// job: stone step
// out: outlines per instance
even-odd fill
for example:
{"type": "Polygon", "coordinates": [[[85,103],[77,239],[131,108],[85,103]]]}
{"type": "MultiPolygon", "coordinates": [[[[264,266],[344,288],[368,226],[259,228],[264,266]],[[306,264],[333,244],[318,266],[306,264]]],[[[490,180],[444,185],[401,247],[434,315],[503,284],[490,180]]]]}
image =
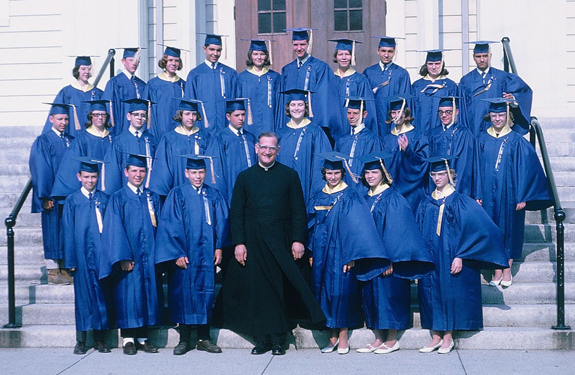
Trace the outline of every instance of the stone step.
{"type": "MultiPolygon", "coordinates": [[[[496,328],[486,328],[482,331],[463,331],[455,333],[456,349],[492,349],[537,350],[552,350],[556,349],[569,350],[575,348],[575,340],[571,331],[564,331],[538,327],[500,327],[496,328]]],[[[74,326],[46,325],[38,325],[12,329],[0,329],[0,347],[17,347],[21,348],[40,347],[63,347],[72,348],[75,344],[75,333],[74,326]]],[[[318,349],[328,344],[329,330],[320,331],[304,329],[298,326],[287,339],[290,349],[318,349]]],[[[251,349],[255,344],[246,337],[225,329],[211,329],[211,338],[225,350],[234,348],[251,349]]],[[[174,328],[164,328],[149,330],[149,338],[152,344],[164,350],[170,350],[178,344],[179,335],[174,328]]],[[[429,342],[429,330],[413,328],[400,333],[400,342],[402,349],[412,350],[420,348],[429,342]]],[[[364,328],[350,330],[350,343],[351,349],[357,349],[373,341],[373,334],[371,330],[364,328]]],[[[117,330],[113,330],[106,336],[106,342],[111,347],[116,349],[121,341],[117,330]]]]}
{"type": "MultiPolygon", "coordinates": [[[[43,264],[41,265],[33,264],[35,265],[25,265],[15,264],[15,279],[16,283],[24,283],[35,284],[39,282],[46,282],[47,278],[46,268],[43,264]]],[[[7,279],[7,272],[8,274],[7,266],[2,266],[0,269],[0,281],[5,282],[7,279]]]]}
{"type": "Polygon", "coordinates": [[[4,139],[17,138],[21,137],[26,138],[34,139],[42,133],[43,126],[3,126],[2,131],[0,135],[0,139],[4,142],[4,139]]]}
{"type": "MultiPolygon", "coordinates": [[[[37,246],[42,244],[42,237],[41,228],[37,227],[20,227],[14,229],[15,247],[26,246],[37,246]]],[[[6,246],[7,241],[5,234],[0,237],[0,246],[6,246]]]]}
{"type": "MultiPolygon", "coordinates": [[[[557,246],[553,243],[525,243],[523,249],[523,253],[521,258],[517,259],[517,261],[528,262],[534,261],[538,261],[555,262],[557,259],[557,246]]],[[[564,250],[564,258],[568,260],[575,260],[575,243],[565,243],[564,250]]]]}
{"type": "MultiPolygon", "coordinates": [[[[547,223],[555,225],[555,217],[554,219],[555,211],[553,206],[547,209],[540,211],[526,211],[526,223],[530,224],[534,224],[547,223]]],[[[575,224],[575,201],[570,201],[562,200],[560,196],[561,207],[565,213],[566,217],[565,218],[564,223],[568,223],[575,224]]]]}
{"type": "Polygon", "coordinates": [[[12,193],[16,192],[20,194],[25,186],[30,177],[29,173],[24,175],[14,175],[0,179],[0,192],[8,193],[12,193]]]}
{"type": "MultiPolygon", "coordinates": [[[[557,191],[560,201],[575,201],[575,187],[571,186],[557,186],[557,191]]],[[[575,173],[575,171],[570,171],[571,174],[575,173]]]]}
{"type": "Polygon", "coordinates": [[[1,166],[0,164],[0,178],[5,178],[9,176],[20,175],[30,175],[30,172],[28,163],[14,164],[15,163],[5,164],[3,162],[1,166]]]}
{"type": "Polygon", "coordinates": [[[30,154],[30,146],[26,149],[14,149],[4,148],[0,149],[0,160],[5,162],[9,161],[14,164],[23,165],[28,163],[30,154]]]}
{"type": "MultiPolygon", "coordinates": [[[[529,262],[513,262],[512,269],[513,279],[514,283],[533,283],[556,282],[556,263],[541,261],[531,261],[529,262]]],[[[567,261],[564,268],[565,276],[565,280],[575,280],[575,261],[567,261]]]]}
{"type": "MultiPolygon", "coordinates": [[[[533,243],[536,242],[551,242],[556,243],[556,230],[555,225],[543,224],[529,224],[525,226],[525,242],[533,243]]],[[[565,223],[564,226],[564,238],[565,242],[575,242],[575,224],[565,223]]]]}
{"type": "MultiPolygon", "coordinates": [[[[20,306],[25,305],[36,302],[35,297],[33,291],[34,285],[30,285],[29,283],[22,283],[16,282],[15,288],[16,306],[20,306]],[[32,292],[30,291],[32,287],[32,292]]],[[[7,315],[8,291],[7,281],[3,280],[4,281],[0,281],[0,301],[3,301],[0,305],[6,308],[6,317],[7,315]]]]}
{"type": "Polygon", "coordinates": [[[29,152],[34,141],[36,137],[27,137],[19,135],[18,136],[9,138],[3,137],[1,141],[4,149],[14,150],[18,152],[27,150],[29,152]]]}
{"type": "Polygon", "coordinates": [[[550,156],[550,160],[552,168],[554,173],[562,171],[575,171],[575,158],[567,157],[554,156],[550,156]]]}
{"type": "MultiPolygon", "coordinates": [[[[43,250],[42,246],[17,246],[15,249],[15,265],[33,265],[41,267],[44,263],[44,259],[43,250]]],[[[7,248],[3,246],[0,250],[0,266],[4,266],[7,265],[7,248]]]]}
{"type": "MultiPolygon", "coordinates": [[[[552,305],[556,303],[556,285],[553,283],[514,283],[510,288],[504,288],[500,286],[494,287],[486,285],[482,285],[482,300],[483,304],[494,305],[514,304],[515,305],[527,305],[536,304],[545,305],[550,304],[552,305]]],[[[570,304],[575,303],[575,283],[565,282],[565,301],[570,304]]]]}

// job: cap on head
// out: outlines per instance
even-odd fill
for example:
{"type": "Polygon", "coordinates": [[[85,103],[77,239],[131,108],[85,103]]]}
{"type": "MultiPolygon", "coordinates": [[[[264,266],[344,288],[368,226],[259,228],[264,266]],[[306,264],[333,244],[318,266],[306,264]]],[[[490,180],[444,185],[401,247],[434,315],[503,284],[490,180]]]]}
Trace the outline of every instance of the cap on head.
{"type": "Polygon", "coordinates": [[[308,28],[292,28],[290,29],[284,29],[284,31],[292,31],[292,40],[295,41],[299,41],[303,40],[308,41],[310,40],[310,36],[308,32],[309,31],[313,30],[317,30],[318,29],[308,28]]]}
{"type": "Polygon", "coordinates": [[[495,43],[499,43],[497,41],[493,41],[477,40],[479,41],[474,41],[466,42],[466,44],[475,44],[473,51],[474,54],[484,53],[488,53],[490,50],[489,44],[495,43]]]}
{"type": "Polygon", "coordinates": [[[400,97],[399,95],[387,97],[384,99],[390,102],[390,110],[399,110],[404,109],[408,107],[407,102],[408,99],[411,99],[415,97],[412,95],[406,94],[402,94],[400,97]]]}
{"type": "Polygon", "coordinates": [[[304,90],[298,89],[289,89],[291,90],[287,90],[280,92],[283,94],[288,96],[287,101],[288,103],[295,100],[302,100],[305,102],[309,101],[307,97],[309,92],[304,90]]]}
{"type": "Polygon", "coordinates": [[[452,169],[451,163],[458,158],[457,156],[451,155],[441,155],[439,156],[433,156],[424,160],[430,163],[430,171],[435,172],[445,171],[448,167],[452,169]]]}
{"type": "Polygon", "coordinates": [[[198,106],[201,105],[201,101],[193,99],[176,98],[172,98],[175,100],[179,100],[180,101],[179,105],[177,109],[179,110],[186,111],[194,111],[198,112],[198,106]]]}
{"type": "Polygon", "coordinates": [[[75,60],[75,66],[91,66],[92,64],[91,57],[89,56],[77,56],[75,60]]]}
{"type": "Polygon", "coordinates": [[[332,39],[328,41],[337,42],[335,49],[336,51],[341,50],[349,51],[353,51],[353,47],[354,43],[361,43],[363,42],[353,40],[351,39],[332,39]]]}
{"type": "Polygon", "coordinates": [[[140,49],[139,47],[134,47],[136,48],[124,48],[123,58],[132,58],[134,57],[139,53],[140,49]]]}
{"type": "Polygon", "coordinates": [[[344,160],[346,160],[347,156],[341,153],[334,151],[330,151],[332,152],[319,153],[318,156],[324,158],[323,168],[330,170],[339,170],[337,169],[345,170],[344,164],[344,160]]]}
{"type": "Polygon", "coordinates": [[[364,163],[363,170],[363,174],[367,170],[374,170],[378,169],[382,170],[382,164],[384,159],[391,158],[392,155],[384,151],[374,153],[365,155],[357,156],[359,157],[355,158],[364,163]]]}
{"type": "Polygon", "coordinates": [[[266,40],[260,39],[247,39],[250,41],[250,45],[249,49],[252,51],[261,51],[268,52],[268,49],[266,44],[266,40]]]}
{"type": "Polygon", "coordinates": [[[349,109],[356,109],[361,110],[361,109],[365,110],[366,109],[366,105],[365,101],[368,100],[360,97],[348,97],[346,101],[345,106],[349,109]]]}
{"type": "Polygon", "coordinates": [[[164,53],[164,55],[173,57],[180,58],[181,54],[181,50],[175,47],[167,46],[166,47],[164,53]]]}
{"type": "Polygon", "coordinates": [[[89,104],[89,110],[90,112],[95,111],[102,111],[107,112],[106,104],[111,102],[107,100],[103,100],[99,99],[100,100],[96,100],[84,101],[84,102],[89,104]]]}
{"type": "Polygon", "coordinates": [[[396,39],[395,37],[387,36],[374,36],[371,38],[380,38],[379,45],[378,43],[378,48],[385,47],[391,48],[395,48],[396,46],[396,39]]]}
{"type": "Polygon", "coordinates": [[[490,113],[502,113],[507,112],[507,108],[508,104],[512,102],[512,100],[503,98],[491,98],[487,99],[481,99],[490,103],[488,111],[490,113]]]}
{"type": "Polygon", "coordinates": [[[436,49],[438,50],[430,50],[426,51],[427,53],[426,58],[426,62],[436,62],[441,61],[443,57],[442,50],[436,49]]]}
{"type": "Polygon", "coordinates": [[[184,154],[179,156],[187,159],[186,164],[186,169],[191,169],[195,170],[206,169],[206,159],[210,159],[213,157],[205,155],[188,154],[184,154]]]}
{"type": "Polygon", "coordinates": [[[61,103],[44,103],[51,105],[50,112],[49,110],[49,115],[65,114],[68,115],[69,113],[69,109],[71,106],[67,104],[61,103]]]}
{"type": "Polygon", "coordinates": [[[213,45],[222,46],[222,36],[224,35],[212,34],[206,34],[204,45],[213,45]]]}
{"type": "Polygon", "coordinates": [[[246,106],[245,103],[247,99],[245,98],[235,98],[237,99],[232,99],[226,100],[226,113],[230,113],[236,110],[246,110],[246,106]]]}
{"type": "Polygon", "coordinates": [[[128,156],[127,162],[126,163],[126,167],[132,166],[135,167],[140,167],[147,168],[147,159],[151,157],[149,157],[145,155],[126,153],[128,156]]]}
{"type": "Polygon", "coordinates": [[[147,100],[135,98],[127,100],[123,101],[129,105],[128,112],[130,113],[135,111],[142,110],[146,111],[148,110],[148,106],[150,102],[147,100]]]}
{"type": "Polygon", "coordinates": [[[454,101],[457,106],[459,101],[460,97],[452,96],[447,96],[445,97],[441,97],[439,103],[438,107],[454,107],[454,101]]]}
{"type": "Polygon", "coordinates": [[[104,162],[102,161],[93,159],[89,157],[74,157],[74,159],[80,162],[79,171],[79,172],[98,173],[99,171],[99,165],[104,164],[104,162]]]}

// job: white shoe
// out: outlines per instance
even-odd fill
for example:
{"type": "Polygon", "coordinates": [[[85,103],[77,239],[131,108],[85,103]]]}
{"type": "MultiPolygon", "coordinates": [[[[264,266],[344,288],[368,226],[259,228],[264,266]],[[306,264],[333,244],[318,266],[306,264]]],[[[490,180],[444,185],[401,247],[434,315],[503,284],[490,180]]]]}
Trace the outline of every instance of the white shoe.
{"type": "Polygon", "coordinates": [[[327,344],[329,345],[325,347],[321,349],[321,353],[331,353],[335,351],[338,346],[339,342],[339,338],[333,346],[330,345],[331,343],[327,344]]]}
{"type": "Polygon", "coordinates": [[[439,348],[438,350],[438,354],[447,354],[451,352],[453,350],[454,346],[454,340],[452,340],[451,344],[446,348],[439,348]]]}
{"type": "Polygon", "coordinates": [[[378,347],[375,347],[370,344],[366,345],[368,346],[362,348],[358,348],[356,351],[359,353],[370,353],[374,352],[380,348],[382,346],[378,347]]]}
{"type": "Polygon", "coordinates": [[[501,279],[501,286],[506,287],[510,287],[512,285],[513,281],[513,276],[510,277],[512,278],[508,281],[504,281],[506,280],[501,279]]]}
{"type": "Polygon", "coordinates": [[[350,352],[350,347],[348,342],[348,347],[346,348],[339,348],[339,346],[337,350],[338,354],[342,355],[347,354],[350,352]]]}
{"type": "Polygon", "coordinates": [[[419,349],[419,352],[422,353],[429,353],[434,351],[438,349],[443,344],[443,340],[439,340],[441,341],[437,344],[433,346],[429,346],[419,349]]]}
{"type": "Polygon", "coordinates": [[[391,347],[389,347],[384,344],[374,351],[375,354],[387,354],[391,353],[400,349],[399,341],[395,341],[397,342],[391,347]]]}

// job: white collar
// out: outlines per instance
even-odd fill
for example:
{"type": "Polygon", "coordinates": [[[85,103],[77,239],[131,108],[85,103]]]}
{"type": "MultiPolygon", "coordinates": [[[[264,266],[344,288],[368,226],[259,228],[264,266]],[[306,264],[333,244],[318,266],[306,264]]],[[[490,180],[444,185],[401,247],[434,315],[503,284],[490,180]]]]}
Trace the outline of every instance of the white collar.
{"type": "Polygon", "coordinates": [[[480,76],[483,76],[484,73],[489,74],[490,68],[491,67],[487,67],[487,69],[483,71],[482,71],[478,68],[476,68],[476,69],[480,76]]]}
{"type": "Polygon", "coordinates": [[[143,183],[139,188],[133,185],[129,182],[128,181],[127,186],[134,194],[137,194],[137,189],[141,189],[140,190],[143,194],[144,190],[143,183]]]}
{"type": "Polygon", "coordinates": [[[232,132],[234,135],[238,136],[240,134],[243,134],[243,127],[239,129],[240,130],[234,128],[230,123],[228,126],[228,127],[232,132]],[[241,133],[240,132],[241,130],[241,133]]]}
{"type": "Polygon", "coordinates": [[[143,128],[145,127],[143,127],[138,130],[134,127],[131,125],[130,124],[128,131],[133,135],[139,138],[141,137],[144,131],[143,128]],[[139,135],[136,135],[135,132],[138,131],[139,133],[139,135]]]}
{"type": "Polygon", "coordinates": [[[379,62],[379,65],[382,71],[386,69],[386,68],[390,68],[393,63],[393,61],[391,62],[386,65],[381,62],[381,59],[379,62]]]}
{"type": "Polygon", "coordinates": [[[96,188],[95,188],[91,191],[89,191],[85,188],[82,186],[80,190],[85,197],[89,199],[89,193],[92,193],[94,197],[96,190],[96,188]]]}
{"type": "MultiPolygon", "coordinates": [[[[205,63],[210,69],[212,69],[212,63],[210,62],[209,62],[206,58],[205,63]]],[[[215,64],[213,69],[217,69],[219,64],[219,62],[217,62],[213,63],[215,64]]]]}
{"type": "Polygon", "coordinates": [[[125,68],[122,68],[122,73],[124,73],[125,74],[127,78],[131,80],[132,78],[135,74],[132,74],[128,72],[125,68]]]}
{"type": "Polygon", "coordinates": [[[355,135],[359,133],[364,129],[365,129],[365,124],[363,122],[359,125],[351,128],[352,132],[352,135],[355,135]]]}
{"type": "Polygon", "coordinates": [[[65,132],[61,132],[57,130],[53,127],[50,129],[56,134],[57,134],[58,137],[62,137],[62,135],[65,135],[65,132]]]}
{"type": "Polygon", "coordinates": [[[311,56],[310,54],[306,54],[308,55],[303,59],[296,58],[296,62],[297,60],[302,66],[308,61],[311,56]]]}
{"type": "Polygon", "coordinates": [[[262,163],[258,161],[258,165],[267,172],[270,169],[275,165],[275,160],[270,166],[266,167],[261,164],[262,163]]]}

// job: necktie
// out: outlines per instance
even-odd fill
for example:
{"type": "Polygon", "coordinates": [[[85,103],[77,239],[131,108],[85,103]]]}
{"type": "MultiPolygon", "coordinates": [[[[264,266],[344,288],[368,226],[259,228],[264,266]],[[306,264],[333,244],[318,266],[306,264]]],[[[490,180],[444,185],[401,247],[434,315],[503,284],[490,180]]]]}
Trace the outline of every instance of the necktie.
{"type": "Polygon", "coordinates": [[[487,73],[485,70],[482,74],[482,80],[485,85],[485,80],[487,73]]]}
{"type": "Polygon", "coordinates": [[[215,70],[216,66],[216,64],[215,63],[211,63],[211,69],[215,70]]]}
{"type": "Polygon", "coordinates": [[[65,136],[64,132],[62,132],[61,131],[60,136],[63,140],[65,140],[65,136]]]}
{"type": "Polygon", "coordinates": [[[136,94],[136,98],[139,99],[140,99],[140,95],[138,91],[138,87],[137,83],[135,79],[135,76],[132,75],[130,79],[133,84],[135,88],[136,94]]]}
{"type": "Polygon", "coordinates": [[[89,200],[92,200],[93,198],[93,193],[91,192],[89,192],[89,200]]]}
{"type": "Polygon", "coordinates": [[[139,137],[139,131],[135,131],[135,135],[138,139],[139,137]]]}
{"type": "Polygon", "coordinates": [[[302,67],[303,64],[301,60],[298,60],[298,69],[302,67]]]}
{"type": "Polygon", "coordinates": [[[140,196],[141,196],[142,192],[140,188],[137,188],[137,195],[140,196]]]}

